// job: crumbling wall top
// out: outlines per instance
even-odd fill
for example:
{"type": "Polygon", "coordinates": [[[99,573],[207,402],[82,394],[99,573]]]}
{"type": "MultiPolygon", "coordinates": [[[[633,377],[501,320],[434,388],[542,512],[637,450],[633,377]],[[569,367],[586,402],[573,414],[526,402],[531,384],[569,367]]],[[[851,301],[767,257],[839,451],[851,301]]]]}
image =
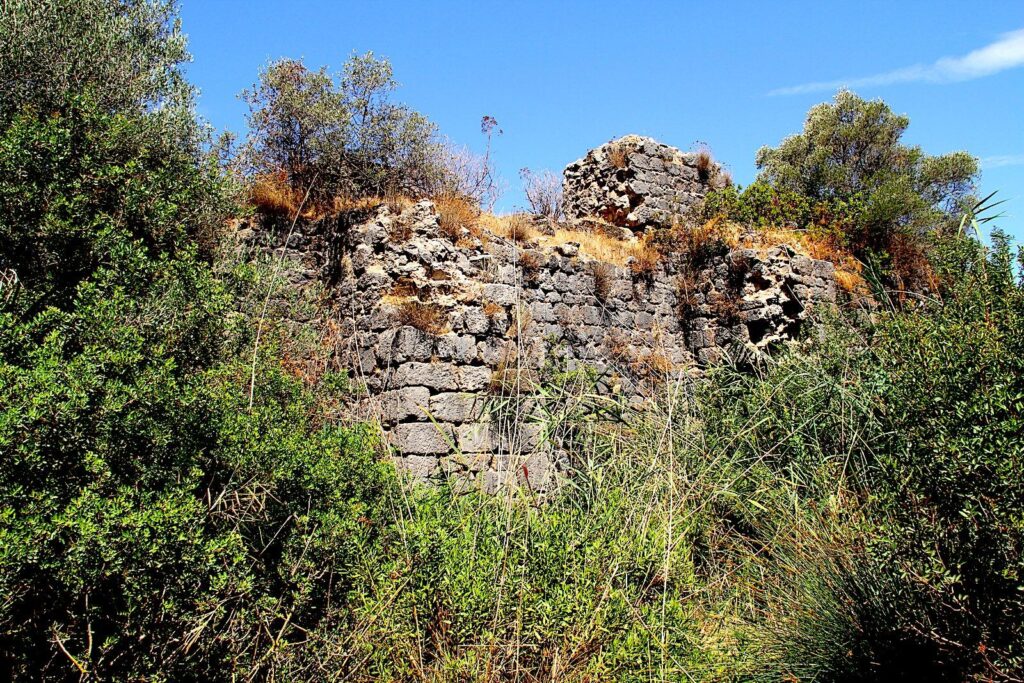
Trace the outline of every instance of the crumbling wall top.
{"type": "Polygon", "coordinates": [[[570,222],[596,218],[617,226],[633,229],[668,226],[676,216],[682,215],[701,202],[709,190],[724,186],[728,178],[707,150],[685,152],[647,137],[627,135],[590,151],[582,158],[568,165],[563,174],[564,211],[570,222]]]}

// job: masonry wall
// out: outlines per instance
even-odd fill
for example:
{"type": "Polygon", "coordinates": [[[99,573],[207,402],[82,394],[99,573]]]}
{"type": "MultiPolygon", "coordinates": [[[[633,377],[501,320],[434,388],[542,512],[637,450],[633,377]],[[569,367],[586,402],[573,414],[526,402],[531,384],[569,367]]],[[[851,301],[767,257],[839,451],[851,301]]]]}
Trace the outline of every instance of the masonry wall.
{"type": "Polygon", "coordinates": [[[585,222],[595,219],[630,230],[669,225],[674,218],[685,214],[700,203],[709,190],[722,186],[727,180],[719,165],[713,161],[708,153],[685,152],[647,137],[628,135],[591,150],[582,158],[568,165],[563,174],[564,209],[568,221],[585,222]]]}
{"type": "MultiPolygon", "coordinates": [[[[342,330],[342,355],[354,379],[366,387],[366,397],[352,408],[381,421],[399,464],[423,480],[444,477],[494,491],[513,479],[539,493],[548,489],[565,455],[547,433],[530,396],[543,367],[594,368],[598,390],[636,405],[648,400],[664,377],[715,360],[724,350],[755,355],[796,334],[811,308],[836,299],[831,264],[802,257],[781,246],[764,251],[749,249],[715,254],[694,269],[668,260],[651,276],[639,279],[630,269],[587,260],[572,243],[545,250],[492,237],[485,243],[464,232],[457,245],[439,233],[438,214],[426,200],[396,213],[385,205],[368,215],[299,225],[286,250],[295,286],[323,286],[342,330]],[[409,308],[419,305],[437,315],[439,327],[427,331],[407,323],[409,308]]],[[[254,229],[249,238],[271,249],[282,247],[283,234],[254,229]]]]}

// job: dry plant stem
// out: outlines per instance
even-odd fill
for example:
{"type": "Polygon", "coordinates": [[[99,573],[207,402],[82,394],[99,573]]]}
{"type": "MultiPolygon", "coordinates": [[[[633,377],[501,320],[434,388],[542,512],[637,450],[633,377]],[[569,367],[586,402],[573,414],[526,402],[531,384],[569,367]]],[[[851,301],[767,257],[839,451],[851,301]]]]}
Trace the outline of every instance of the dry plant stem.
{"type": "Polygon", "coordinates": [[[254,402],[254,389],[255,385],[258,350],[269,304],[277,278],[283,263],[288,245],[293,234],[299,217],[305,204],[308,200],[312,189],[319,175],[315,173],[302,201],[297,208],[288,233],[281,249],[281,254],[275,266],[263,304],[257,328],[252,357],[248,408],[251,412],[254,402]]]}

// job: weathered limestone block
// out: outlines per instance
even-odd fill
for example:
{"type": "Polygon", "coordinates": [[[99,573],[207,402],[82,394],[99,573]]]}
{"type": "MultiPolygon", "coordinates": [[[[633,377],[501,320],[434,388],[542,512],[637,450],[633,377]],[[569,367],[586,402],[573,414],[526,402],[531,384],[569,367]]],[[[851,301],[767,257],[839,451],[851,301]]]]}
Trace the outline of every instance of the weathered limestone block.
{"type": "Polygon", "coordinates": [[[567,166],[564,172],[563,189],[565,215],[571,220],[600,218],[613,225],[626,227],[667,226],[674,215],[682,214],[701,201],[709,189],[725,185],[725,179],[720,167],[703,154],[684,152],[646,137],[629,135],[592,150],[584,157],[567,166]]]}
{"type": "Polygon", "coordinates": [[[383,392],[379,395],[381,418],[384,422],[393,423],[409,419],[423,419],[425,415],[424,410],[430,405],[430,391],[425,387],[417,386],[383,392]]]}
{"type": "Polygon", "coordinates": [[[446,392],[432,396],[429,401],[429,409],[432,418],[437,421],[453,423],[461,423],[473,421],[479,418],[483,406],[484,398],[477,393],[463,392],[446,392]]]}
{"type": "Polygon", "coordinates": [[[448,453],[455,441],[452,426],[445,424],[437,424],[430,422],[415,422],[413,423],[403,423],[396,426],[389,435],[389,441],[396,449],[404,455],[433,455],[437,456],[448,453]]]}
{"type": "Polygon", "coordinates": [[[429,361],[432,355],[433,342],[430,338],[418,329],[406,326],[384,331],[378,336],[377,358],[383,366],[397,365],[409,361],[429,361]]]}
{"type": "Polygon", "coordinates": [[[482,452],[490,452],[495,448],[491,436],[492,423],[473,423],[460,425],[456,429],[458,449],[463,453],[482,452]]]}
{"type": "Polygon", "coordinates": [[[404,455],[393,459],[398,470],[406,473],[416,480],[425,481],[431,478],[438,471],[438,459],[433,455],[404,455]]]}
{"type": "Polygon", "coordinates": [[[490,284],[485,284],[482,289],[482,299],[503,306],[515,304],[518,299],[516,288],[512,285],[492,283],[490,284]]]}
{"type": "Polygon", "coordinates": [[[459,335],[450,333],[438,337],[435,344],[437,356],[441,359],[448,360],[461,364],[474,362],[478,355],[475,336],[469,335],[459,335]]]}
{"type": "Polygon", "coordinates": [[[397,387],[422,386],[441,391],[452,391],[459,388],[460,380],[457,366],[447,363],[433,363],[411,362],[399,366],[394,373],[393,384],[397,387]]]}
{"type": "Polygon", "coordinates": [[[462,391],[475,392],[482,391],[490,384],[493,372],[490,367],[482,366],[465,366],[460,369],[458,381],[458,389],[462,391]]]}

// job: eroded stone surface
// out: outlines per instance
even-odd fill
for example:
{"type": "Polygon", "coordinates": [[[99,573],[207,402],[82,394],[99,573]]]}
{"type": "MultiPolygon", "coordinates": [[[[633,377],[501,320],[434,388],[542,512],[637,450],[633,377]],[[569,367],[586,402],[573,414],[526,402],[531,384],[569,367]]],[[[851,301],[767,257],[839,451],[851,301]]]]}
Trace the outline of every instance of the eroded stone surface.
{"type": "Polygon", "coordinates": [[[629,135],[592,150],[584,157],[567,166],[563,175],[563,196],[564,212],[569,220],[576,221],[591,218],[599,218],[615,226],[632,228],[669,225],[673,217],[684,214],[703,199],[708,190],[723,185],[726,179],[717,164],[695,152],[686,153],[647,137],[629,135]]]}

